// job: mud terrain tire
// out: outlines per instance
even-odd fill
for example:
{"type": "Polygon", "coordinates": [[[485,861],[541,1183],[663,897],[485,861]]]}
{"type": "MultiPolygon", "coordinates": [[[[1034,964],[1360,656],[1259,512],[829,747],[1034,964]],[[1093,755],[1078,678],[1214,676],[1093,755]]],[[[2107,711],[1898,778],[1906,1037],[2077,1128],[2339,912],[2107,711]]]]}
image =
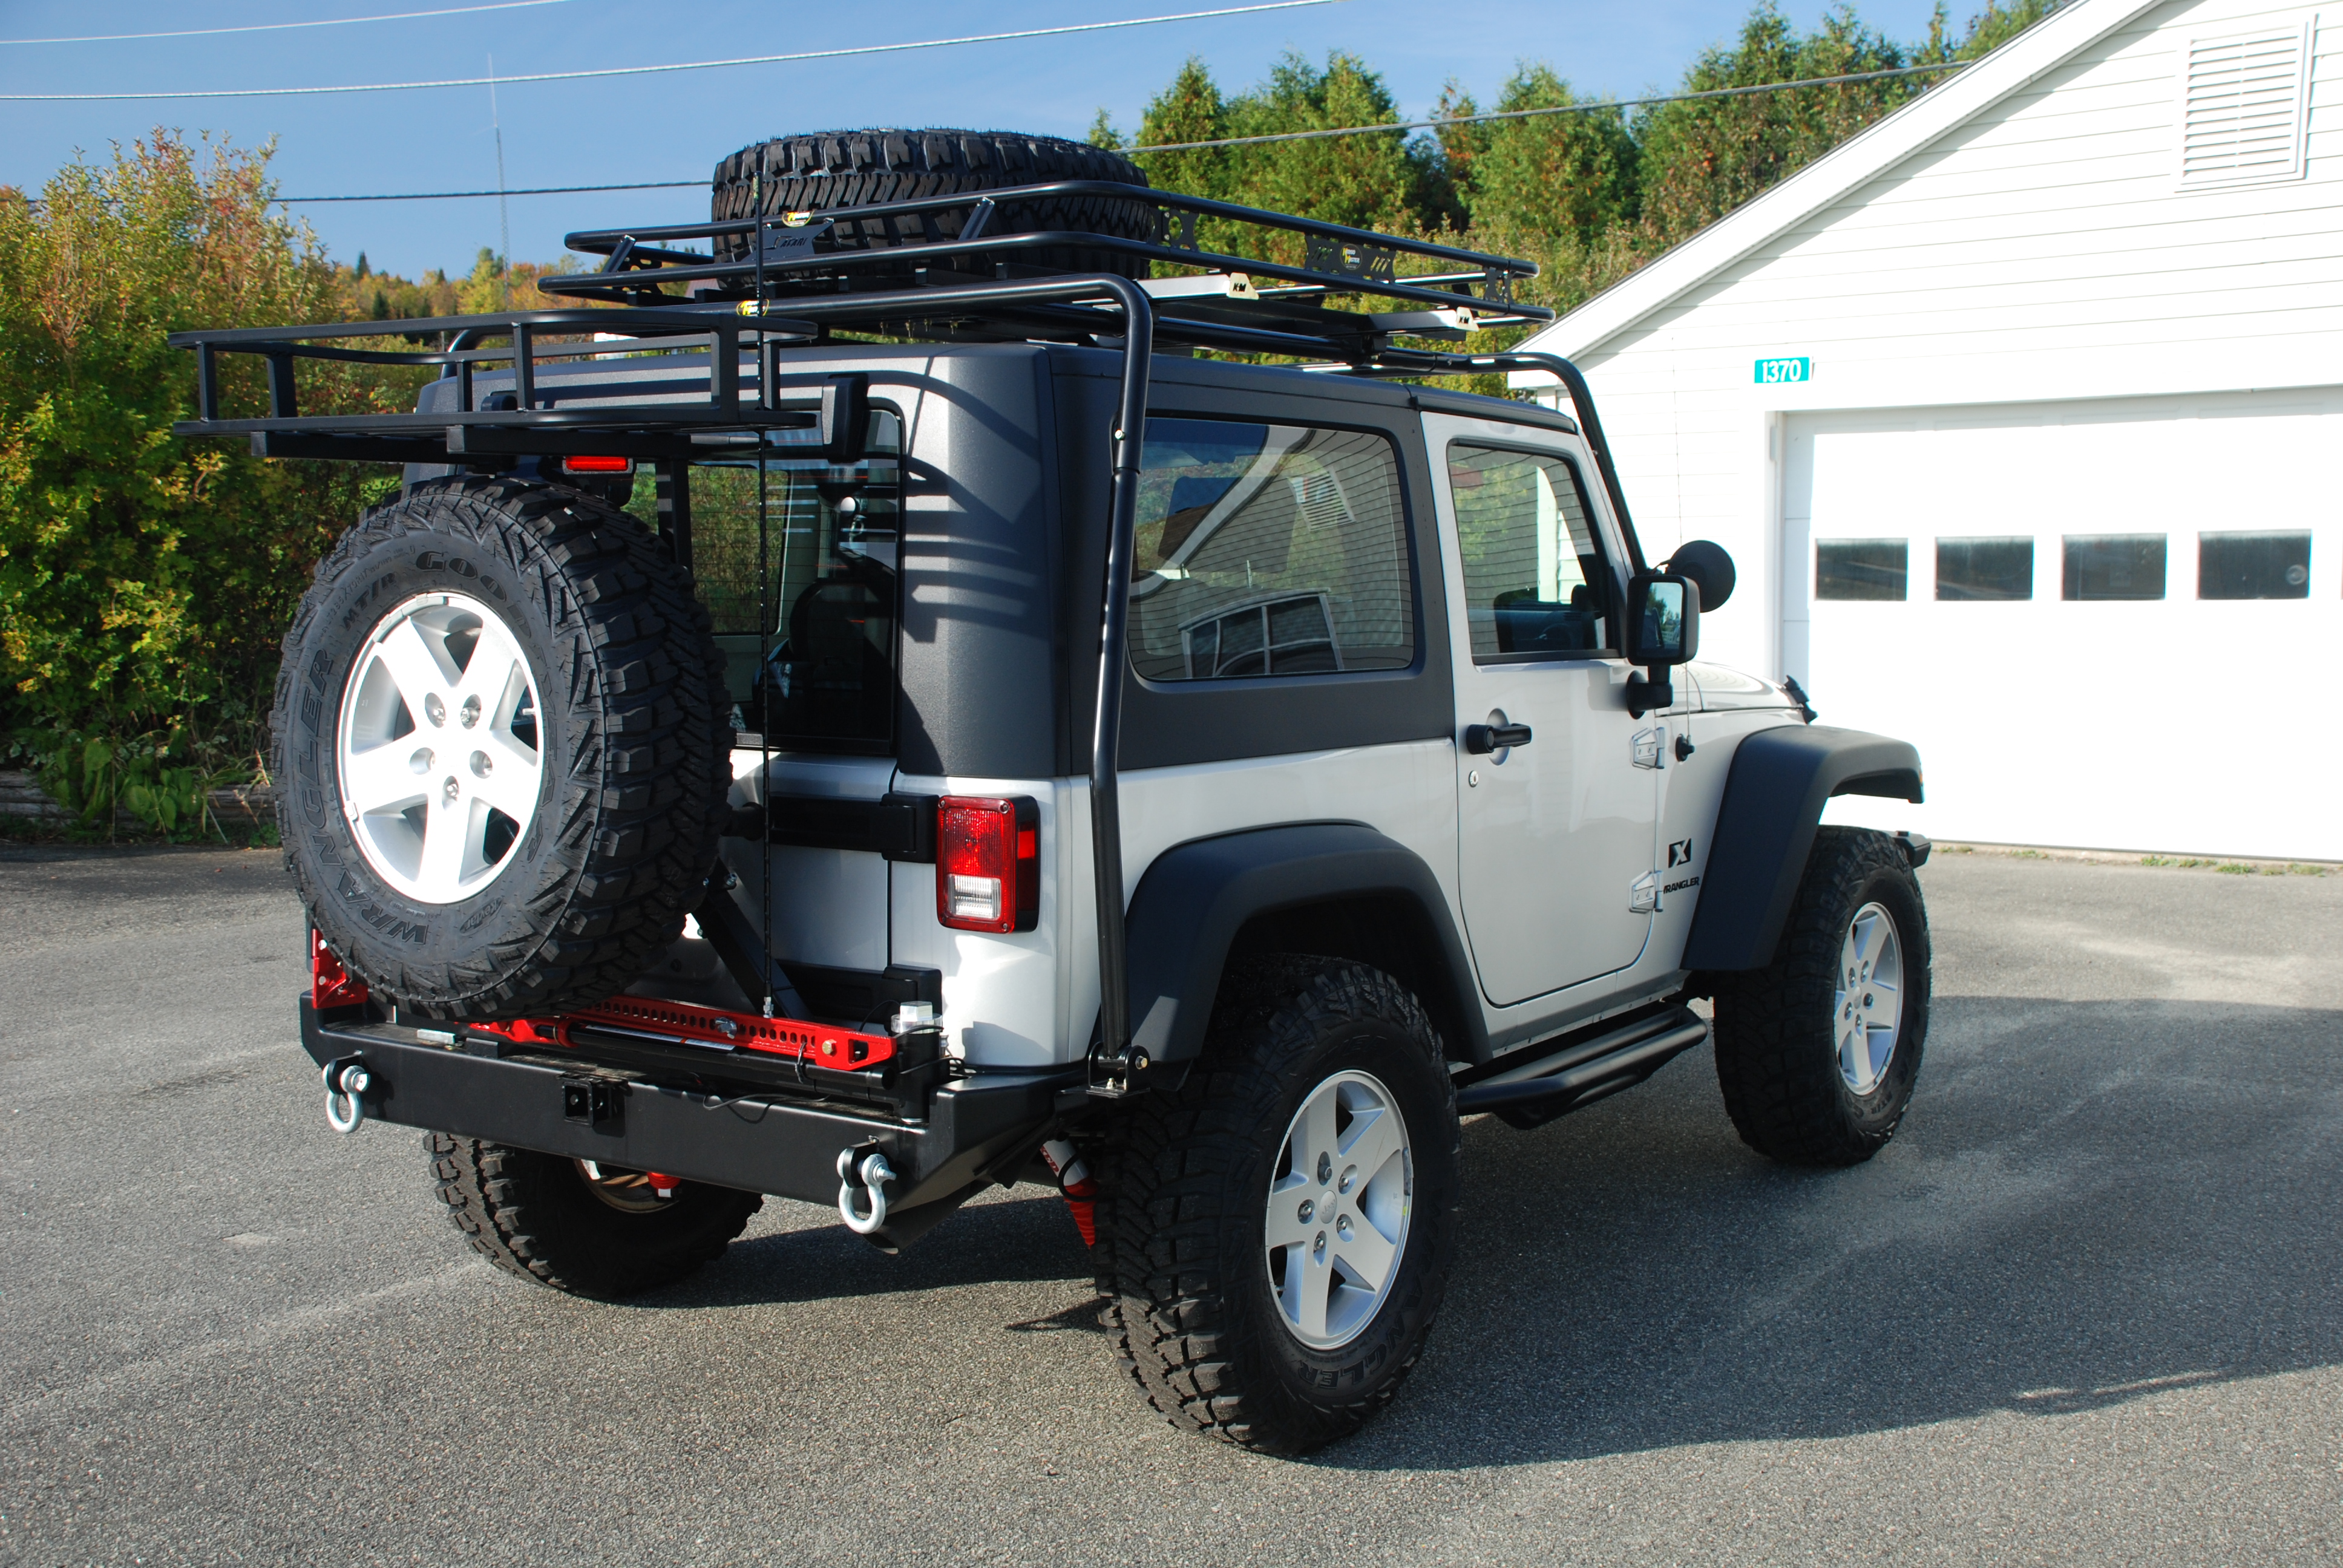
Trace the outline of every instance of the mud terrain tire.
{"type": "Polygon", "coordinates": [[[1440,1042],[1417,1000],[1388,975],[1353,961],[1282,956],[1232,976],[1218,1000],[1204,1054],[1179,1090],[1142,1100],[1100,1154],[1102,1174],[1096,1259],[1107,1326],[1118,1338],[1121,1362],[1146,1398],[1174,1425],[1262,1452],[1300,1454],[1355,1432],[1389,1402],[1423,1352],[1451,1269],[1459,1177],[1458,1114],[1440,1042]],[[1317,1349],[1289,1331],[1265,1252],[1265,1221],[1287,1132],[1302,1106],[1342,1074],[1369,1074],[1400,1109],[1412,1161],[1412,1208],[1387,1292],[1345,1343],[1317,1349]]]}
{"type": "MultiPolygon", "coordinates": [[[[425,1135],[424,1148],[451,1220],[478,1252],[506,1271],[578,1295],[603,1299],[627,1296],[675,1282],[719,1257],[762,1205],[761,1195],[699,1182],[682,1181],[667,1200],[647,1197],[632,1203],[606,1202],[577,1160],[433,1131],[425,1135]]],[[[650,1191],[639,1173],[602,1171],[603,1184],[619,1195],[650,1191]]]]}
{"type": "MultiPolygon", "coordinates": [[[[1050,136],[950,129],[876,129],[789,136],[751,146],[719,163],[712,182],[712,216],[719,221],[751,216],[760,166],[765,213],[801,212],[1067,180],[1097,180],[1146,186],[1146,174],[1119,153],[1050,136]]],[[[987,226],[991,235],[1068,230],[1144,240],[1157,238],[1158,209],[1149,202],[1090,196],[1071,196],[1001,206],[987,226]]],[[[945,258],[939,265],[961,272],[990,273],[995,263],[1141,277],[1148,276],[1148,260],[1102,247],[1052,246],[945,258]]],[[[964,212],[935,214],[932,234],[918,219],[860,220],[834,230],[828,243],[841,250],[874,250],[956,239],[964,212]]],[[[715,241],[719,260],[743,260],[749,253],[745,237],[728,236],[715,241]]],[[[871,264],[852,269],[857,278],[908,278],[910,270],[871,264]]]]}
{"type": "Polygon", "coordinates": [[[312,921],[349,970],[408,1016],[489,1020],[550,1012],[605,999],[640,977],[675,940],[711,868],[729,783],[729,713],[719,657],[689,578],[636,520],[577,490],[500,477],[464,477],[426,484],[362,518],[320,565],[287,638],[273,718],[286,861],[312,921]],[[435,792],[486,806],[495,764],[476,748],[501,721],[427,696],[417,704],[365,686],[389,658],[402,614],[420,627],[434,617],[442,668],[464,649],[462,626],[479,626],[467,660],[494,644],[505,664],[527,667],[540,710],[507,727],[536,747],[533,776],[508,749],[505,790],[516,814],[471,842],[468,875],[427,879],[429,828],[414,826],[410,883],[383,836],[427,820],[435,792]],[[370,815],[367,761],[338,742],[369,699],[376,735],[404,754],[411,733],[419,805],[370,815]]]}
{"type": "Polygon", "coordinates": [[[1745,1144],[1785,1164],[1845,1167],[1868,1160],[1892,1139],[1911,1100],[1921,1063],[1930,1003],[1930,946],[1918,880],[1896,840],[1878,831],[1826,826],[1818,830],[1774,961],[1765,970],[1726,976],[1715,996],[1714,1056],[1728,1113],[1745,1144]],[[1875,1081],[1860,1090],[1843,1070],[1835,1015],[1846,1000],[1839,965],[1856,915],[1874,907],[1885,912],[1899,948],[1897,1030],[1892,1050],[1875,1081]]]}

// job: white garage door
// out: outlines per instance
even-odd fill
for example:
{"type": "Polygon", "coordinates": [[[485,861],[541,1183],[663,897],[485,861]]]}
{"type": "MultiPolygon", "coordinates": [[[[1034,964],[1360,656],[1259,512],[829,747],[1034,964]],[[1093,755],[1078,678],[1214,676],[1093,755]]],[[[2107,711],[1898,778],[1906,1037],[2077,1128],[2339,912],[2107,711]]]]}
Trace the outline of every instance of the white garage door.
{"type": "Polygon", "coordinates": [[[2337,659],[2343,651],[2343,389],[1792,416],[1785,477],[1783,658],[1829,723],[1910,738],[1925,758],[1928,804],[1834,801],[1831,819],[1914,827],[1945,839],[2195,854],[2343,859],[2343,742],[2338,742],[2337,659]]]}

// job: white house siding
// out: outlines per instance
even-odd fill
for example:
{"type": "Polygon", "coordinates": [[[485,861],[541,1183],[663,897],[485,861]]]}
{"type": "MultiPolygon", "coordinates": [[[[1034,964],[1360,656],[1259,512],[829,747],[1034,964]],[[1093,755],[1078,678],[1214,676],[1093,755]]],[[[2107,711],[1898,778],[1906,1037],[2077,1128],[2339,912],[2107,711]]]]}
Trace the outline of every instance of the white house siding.
{"type": "Polygon", "coordinates": [[[2342,818],[2298,779],[2337,777],[2338,751],[2325,668],[2343,648],[2343,488],[2318,469],[2343,464],[2336,392],[2343,365],[2343,21],[2314,29],[2306,177],[2284,183],[2184,191],[2179,186],[2179,75],[2189,39],[2303,24],[2311,9],[2203,0],[2147,9],[1707,278],[1592,343],[1552,336],[1589,374],[1650,554],[1691,536],[1717,538],[1743,567],[1743,596],[1703,627],[1704,652],[1765,672],[1808,676],[1825,719],[1910,736],[1929,758],[1931,804],[1896,819],[1948,836],[2116,848],[2343,858],[2342,818]],[[2197,531],[2268,526],[2279,514],[2315,532],[2309,600],[2201,604],[2194,598],[2197,531]],[[1859,660],[1838,617],[1806,638],[1813,528],[1913,539],[1914,597],[1903,604],[1822,607],[1868,612],[1859,660]],[[2062,532],[2167,532],[2171,596],[2158,607],[2062,603],[2056,543],[2062,532]],[[2025,606],[1931,603],[1923,558],[1937,531],[2037,535],[2036,599],[2025,606]],[[1755,359],[1808,356],[1814,378],[1799,386],[1755,386],[1755,359]],[[2006,627],[1983,651],[1964,647],[1986,618],[2006,627]]]}

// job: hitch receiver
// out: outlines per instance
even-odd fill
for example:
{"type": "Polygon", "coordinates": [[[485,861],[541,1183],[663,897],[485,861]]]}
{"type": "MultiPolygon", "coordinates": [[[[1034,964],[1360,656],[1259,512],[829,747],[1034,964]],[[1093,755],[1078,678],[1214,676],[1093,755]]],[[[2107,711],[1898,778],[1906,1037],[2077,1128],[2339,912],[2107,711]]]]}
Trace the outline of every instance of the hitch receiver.
{"type": "Polygon", "coordinates": [[[616,1131],[621,1121],[625,1085],[605,1079],[564,1077],[561,1083],[564,1120],[576,1124],[616,1131]]]}

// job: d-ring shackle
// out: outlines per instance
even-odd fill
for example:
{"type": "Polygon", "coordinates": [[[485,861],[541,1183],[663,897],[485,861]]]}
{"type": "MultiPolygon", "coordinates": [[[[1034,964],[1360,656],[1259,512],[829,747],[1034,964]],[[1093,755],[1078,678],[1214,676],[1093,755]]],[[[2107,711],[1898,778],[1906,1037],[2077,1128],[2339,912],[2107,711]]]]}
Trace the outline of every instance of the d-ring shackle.
{"type": "Polygon", "coordinates": [[[842,1222],[857,1235],[870,1235],[884,1226],[888,1213],[888,1201],[884,1184],[897,1179],[883,1152],[874,1150],[862,1155],[858,1166],[854,1149],[840,1150],[836,1165],[841,1181],[837,1203],[842,1222]],[[859,1212],[856,1199],[858,1188],[869,1198],[869,1212],[859,1212]]]}
{"type": "Polygon", "coordinates": [[[330,1126],[345,1135],[354,1132],[363,1122],[366,1113],[362,1097],[371,1085],[371,1076],[361,1059],[346,1059],[327,1064],[322,1072],[326,1091],[326,1111],[330,1126]]]}

